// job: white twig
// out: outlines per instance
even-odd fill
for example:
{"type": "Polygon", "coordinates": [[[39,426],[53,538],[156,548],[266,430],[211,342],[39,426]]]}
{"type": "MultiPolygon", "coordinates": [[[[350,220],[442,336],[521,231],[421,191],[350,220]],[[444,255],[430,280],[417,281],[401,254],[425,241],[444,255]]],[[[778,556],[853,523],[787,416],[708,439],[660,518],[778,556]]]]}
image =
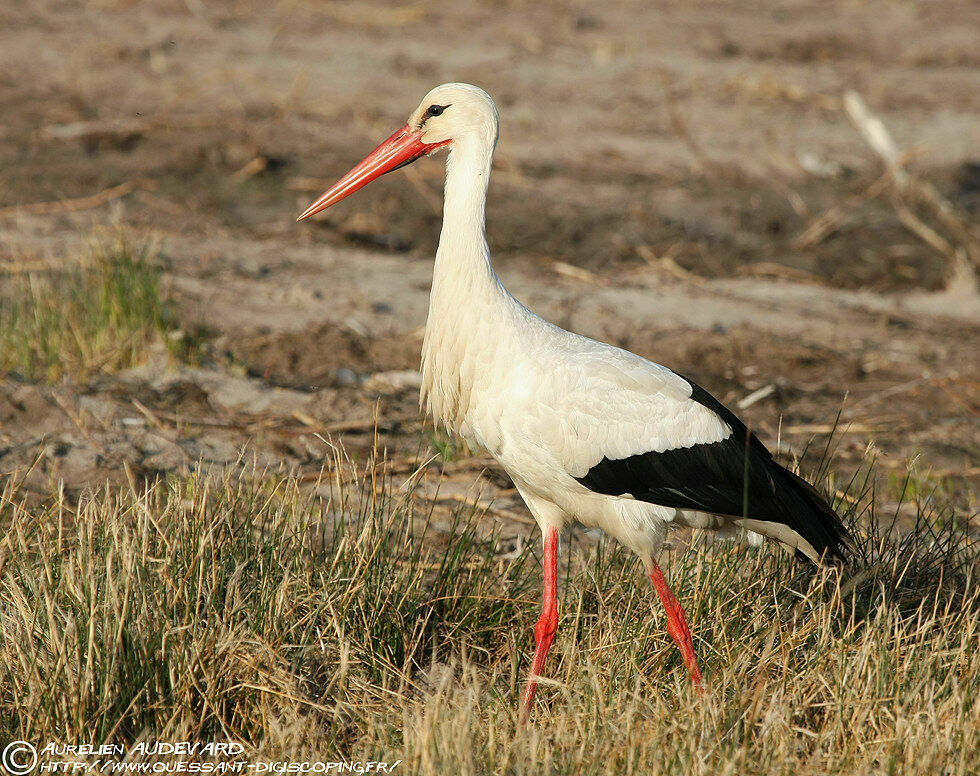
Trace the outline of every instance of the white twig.
{"type": "Polygon", "coordinates": [[[739,409],[743,410],[766,398],[775,392],[775,384],[769,384],[754,391],[739,401],[737,405],[739,409]]]}
{"type": "Polygon", "coordinates": [[[903,187],[908,184],[908,175],[901,167],[902,159],[897,145],[882,120],[873,114],[860,94],[854,91],[848,91],[844,97],[844,106],[848,115],[873,151],[878,155],[891,170],[895,181],[898,185],[903,187]]]}

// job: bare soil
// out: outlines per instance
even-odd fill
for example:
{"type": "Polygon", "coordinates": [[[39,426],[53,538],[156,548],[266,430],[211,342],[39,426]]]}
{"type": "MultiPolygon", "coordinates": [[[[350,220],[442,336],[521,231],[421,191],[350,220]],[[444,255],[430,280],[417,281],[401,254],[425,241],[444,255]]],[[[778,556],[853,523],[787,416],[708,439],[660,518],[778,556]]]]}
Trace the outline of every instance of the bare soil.
{"type": "MultiPolygon", "coordinates": [[[[201,339],[201,363],[177,365],[160,350],[143,367],[80,384],[42,385],[0,375],[0,477],[14,477],[40,496],[62,481],[68,496],[104,482],[144,481],[204,464],[319,469],[331,439],[342,438],[353,455],[374,445],[375,428],[397,461],[426,460],[441,438],[418,417],[416,369],[441,206],[441,165],[428,160],[386,177],[312,223],[294,224],[295,214],[404,119],[431,86],[454,79],[478,83],[496,97],[504,121],[488,212],[489,239],[503,279],[526,304],[563,326],[622,345],[690,376],[734,407],[760,389],[771,389],[739,413],[788,457],[823,448],[840,412],[833,469],[847,478],[874,447],[883,475],[900,481],[913,458],[920,475],[943,485],[962,510],[975,511],[980,399],[980,301],[968,282],[956,281],[950,253],[904,215],[892,181],[843,110],[843,93],[856,89],[908,153],[908,169],[974,228],[980,204],[980,8],[970,0],[927,5],[912,2],[672,3],[258,3],[139,2],[5,4],[0,13],[0,276],[55,267],[107,223],[160,237],[168,287],[186,331],[201,339]]],[[[491,462],[462,452],[447,468],[464,493],[491,462]]],[[[517,514],[521,508],[500,473],[482,487],[517,514]]],[[[915,216],[956,250],[958,237],[920,208],[915,216]]]]}

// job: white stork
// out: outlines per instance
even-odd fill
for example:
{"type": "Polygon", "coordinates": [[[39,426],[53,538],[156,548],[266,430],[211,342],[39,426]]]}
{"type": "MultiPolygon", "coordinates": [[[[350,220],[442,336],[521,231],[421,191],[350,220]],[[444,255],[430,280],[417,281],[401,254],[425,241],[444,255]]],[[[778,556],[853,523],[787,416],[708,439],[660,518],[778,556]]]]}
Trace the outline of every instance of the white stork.
{"type": "Polygon", "coordinates": [[[434,418],[471,444],[487,450],[508,473],[544,534],[544,596],[542,613],[534,629],[536,648],[523,702],[522,718],[526,720],[557,628],[557,557],[559,533],[574,523],[602,530],[639,555],[666,610],[668,631],[678,646],[696,687],[702,680],[684,610],[669,587],[655,557],[670,525],[733,530],[741,528],[773,539],[811,562],[843,560],[848,537],[836,513],[812,486],[774,461],[768,450],[733,413],[703,389],[677,373],[624,350],[564,330],[532,313],[505,289],[492,266],[484,230],[485,201],[498,133],[498,111],[488,94],[473,85],[452,82],[430,90],[408,121],[299,216],[303,220],[342,200],[376,178],[446,146],[448,152],[443,223],[436,259],[422,354],[422,402],[434,418]]]}

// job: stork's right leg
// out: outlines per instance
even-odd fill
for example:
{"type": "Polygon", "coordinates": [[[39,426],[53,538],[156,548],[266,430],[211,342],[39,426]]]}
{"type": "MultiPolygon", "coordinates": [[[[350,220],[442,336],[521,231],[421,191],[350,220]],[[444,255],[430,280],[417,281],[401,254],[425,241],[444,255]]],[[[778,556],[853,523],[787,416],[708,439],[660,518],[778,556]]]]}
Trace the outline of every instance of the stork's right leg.
{"type": "Polygon", "coordinates": [[[542,612],[534,630],[536,645],[530,676],[525,690],[521,720],[527,722],[537,687],[535,678],[541,674],[557,628],[558,617],[557,608],[557,572],[558,530],[552,526],[544,530],[544,591],[542,612]]]}
{"type": "Polygon", "coordinates": [[[695,654],[691,634],[684,609],[668,585],[660,567],[651,556],[646,564],[647,571],[662,602],[666,612],[668,621],[667,630],[677,645],[691,676],[694,685],[697,689],[702,689],[702,677],[695,654]]]}

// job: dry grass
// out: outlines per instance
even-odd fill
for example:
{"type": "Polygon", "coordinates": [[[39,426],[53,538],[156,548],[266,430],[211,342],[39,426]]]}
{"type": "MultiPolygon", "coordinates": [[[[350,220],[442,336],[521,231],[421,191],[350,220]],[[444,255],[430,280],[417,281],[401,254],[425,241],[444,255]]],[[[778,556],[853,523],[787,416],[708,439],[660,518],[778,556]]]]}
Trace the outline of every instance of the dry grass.
{"type": "Polygon", "coordinates": [[[28,380],[56,381],[66,377],[81,381],[103,372],[110,372],[135,365],[145,356],[148,348],[162,338],[172,348],[180,346],[180,334],[161,292],[161,280],[154,244],[118,234],[96,238],[87,254],[64,256],[57,266],[49,266],[3,279],[4,288],[0,296],[0,374],[9,373],[28,380]]]}
{"type": "MultiPolygon", "coordinates": [[[[402,759],[405,773],[763,773],[976,772],[974,753],[980,749],[980,590],[971,516],[944,510],[944,493],[925,478],[885,484],[886,498],[916,499],[901,506],[902,531],[878,511],[871,469],[833,485],[860,540],[855,564],[844,573],[807,571],[777,551],[724,544],[674,550],[667,559],[668,574],[692,621],[709,688],[703,699],[693,693],[656,601],[634,558],[610,545],[572,541],[562,560],[560,630],[531,727],[519,729],[516,708],[529,665],[541,586],[535,542],[516,558],[505,553],[478,513],[461,506],[447,525],[416,487],[424,471],[395,482],[379,455],[358,467],[337,448],[317,483],[288,473],[204,471],[123,489],[104,487],[70,501],[57,489],[40,503],[9,477],[0,501],[0,739],[42,742],[242,741],[253,759],[402,759]]],[[[129,240],[109,241],[69,269],[28,274],[4,291],[0,317],[0,371],[35,380],[84,379],[136,363],[179,331],[167,308],[152,250],[129,240]]],[[[436,435],[430,441],[446,460],[458,454],[452,443],[436,435]]],[[[826,456],[818,467],[829,478],[826,456]]]]}
{"type": "Polygon", "coordinates": [[[636,561],[605,543],[594,547],[573,542],[563,561],[560,630],[532,726],[519,730],[515,710],[528,665],[541,574],[531,552],[506,560],[493,537],[477,531],[479,515],[460,511],[449,531],[435,527],[426,503],[373,462],[358,471],[338,453],[313,487],[284,474],[255,471],[247,476],[198,476],[161,482],[145,492],[97,490],[72,508],[56,493],[37,510],[21,506],[13,483],[3,495],[0,552],[0,730],[4,738],[34,741],[241,740],[255,757],[401,759],[404,773],[767,773],[976,772],[975,753],[980,750],[980,589],[976,581],[976,556],[962,523],[919,504],[915,528],[902,537],[878,524],[866,477],[852,483],[850,519],[859,523],[861,562],[840,579],[834,571],[809,575],[780,553],[724,544],[672,553],[667,570],[691,617],[710,690],[702,700],[694,695],[636,561]]]}

